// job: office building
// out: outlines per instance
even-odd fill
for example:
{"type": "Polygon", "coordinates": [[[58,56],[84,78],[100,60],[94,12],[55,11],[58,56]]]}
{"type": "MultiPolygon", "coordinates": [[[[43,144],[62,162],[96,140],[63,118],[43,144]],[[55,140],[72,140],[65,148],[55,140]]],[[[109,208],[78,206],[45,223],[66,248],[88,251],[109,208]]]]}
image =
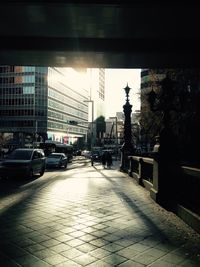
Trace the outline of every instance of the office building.
{"type": "Polygon", "coordinates": [[[2,137],[10,138],[12,142],[24,146],[35,141],[41,141],[50,140],[73,144],[77,139],[86,135],[88,127],[88,109],[87,104],[83,102],[89,96],[88,87],[88,79],[86,73],[79,72],[71,68],[38,67],[30,66],[0,66],[0,131],[2,137]]]}
{"type": "Polygon", "coordinates": [[[102,116],[106,117],[105,116],[105,69],[99,68],[91,68],[93,69],[88,69],[88,77],[90,90],[89,97],[91,99],[94,101],[94,120],[99,117],[102,116]]]}

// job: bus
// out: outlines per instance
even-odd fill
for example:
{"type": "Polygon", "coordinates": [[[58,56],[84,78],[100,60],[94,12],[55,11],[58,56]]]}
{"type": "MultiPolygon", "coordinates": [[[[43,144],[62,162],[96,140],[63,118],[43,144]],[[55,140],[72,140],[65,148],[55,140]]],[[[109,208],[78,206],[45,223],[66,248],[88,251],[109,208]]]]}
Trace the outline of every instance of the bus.
{"type": "Polygon", "coordinates": [[[52,153],[63,153],[67,156],[68,160],[68,162],[72,162],[73,156],[73,146],[71,145],[58,142],[51,142],[47,141],[44,143],[40,143],[39,147],[44,150],[45,156],[47,156],[52,153]]]}

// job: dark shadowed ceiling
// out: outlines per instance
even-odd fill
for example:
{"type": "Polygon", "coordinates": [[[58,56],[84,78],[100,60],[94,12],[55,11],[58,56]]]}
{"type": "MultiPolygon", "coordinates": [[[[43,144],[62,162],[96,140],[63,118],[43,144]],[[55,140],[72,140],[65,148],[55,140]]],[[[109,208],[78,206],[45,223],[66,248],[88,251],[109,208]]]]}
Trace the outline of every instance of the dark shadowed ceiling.
{"type": "Polygon", "coordinates": [[[89,1],[83,0],[75,1],[29,1],[1,1],[0,8],[0,64],[27,65],[56,66],[123,68],[162,67],[200,67],[200,41],[199,16],[200,12],[198,1],[149,1],[145,0],[131,1],[124,0],[120,1],[97,1],[89,1]]]}

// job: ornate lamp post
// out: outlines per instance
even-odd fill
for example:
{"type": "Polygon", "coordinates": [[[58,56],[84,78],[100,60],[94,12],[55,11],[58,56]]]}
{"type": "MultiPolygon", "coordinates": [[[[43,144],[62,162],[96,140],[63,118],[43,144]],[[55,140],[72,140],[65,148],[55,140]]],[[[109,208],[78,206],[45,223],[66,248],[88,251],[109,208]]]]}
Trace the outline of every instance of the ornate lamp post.
{"type": "Polygon", "coordinates": [[[129,164],[128,156],[132,154],[133,152],[132,138],[131,127],[131,118],[132,106],[129,102],[129,93],[131,88],[127,85],[124,89],[126,94],[126,102],[124,106],[123,104],[123,109],[125,117],[124,128],[124,142],[121,149],[121,163],[120,170],[123,171],[127,171],[128,167],[129,168],[128,164],[129,164]]]}

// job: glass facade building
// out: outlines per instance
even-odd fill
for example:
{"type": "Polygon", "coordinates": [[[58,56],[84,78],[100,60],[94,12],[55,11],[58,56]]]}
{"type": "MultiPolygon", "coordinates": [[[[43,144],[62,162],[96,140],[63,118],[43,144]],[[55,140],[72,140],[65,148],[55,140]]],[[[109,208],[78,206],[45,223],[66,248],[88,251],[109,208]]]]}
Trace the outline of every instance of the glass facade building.
{"type": "Polygon", "coordinates": [[[88,98],[88,87],[86,75],[79,73],[71,68],[34,67],[32,66],[0,66],[0,135],[8,133],[13,136],[13,140],[17,140],[22,146],[29,142],[38,141],[42,141],[49,139],[66,143],[74,143],[79,137],[83,137],[87,133],[88,109],[87,104],[82,101],[88,98]]]}
{"type": "Polygon", "coordinates": [[[91,68],[93,69],[88,69],[88,73],[90,84],[90,100],[91,98],[94,102],[94,119],[99,118],[97,117],[104,116],[105,118],[105,69],[101,68],[91,68]]]}

